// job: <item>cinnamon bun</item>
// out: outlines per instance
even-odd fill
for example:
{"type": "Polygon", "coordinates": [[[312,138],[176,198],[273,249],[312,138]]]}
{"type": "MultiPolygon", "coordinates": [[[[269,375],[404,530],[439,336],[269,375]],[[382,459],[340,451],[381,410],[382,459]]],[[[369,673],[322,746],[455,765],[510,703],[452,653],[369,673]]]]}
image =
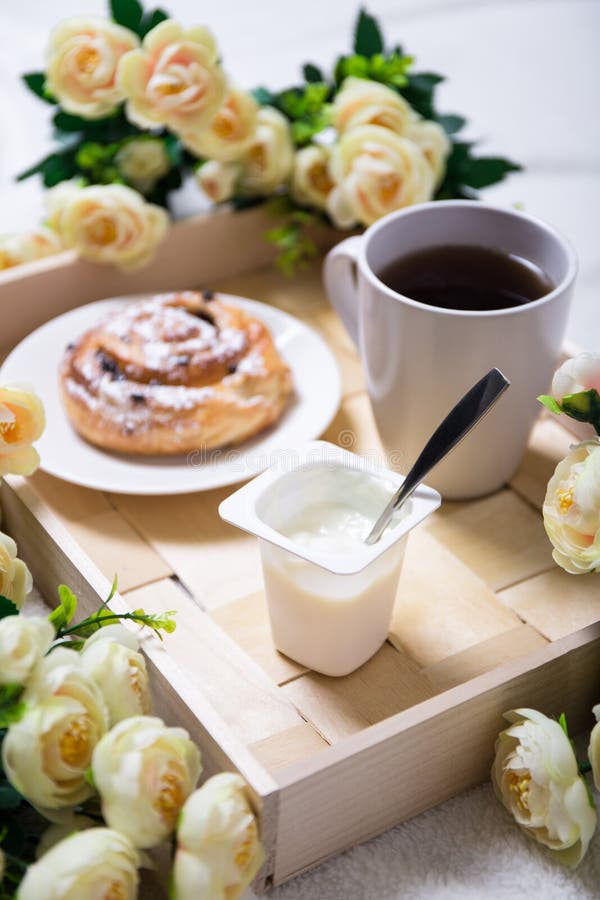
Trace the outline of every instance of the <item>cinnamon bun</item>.
{"type": "Polygon", "coordinates": [[[91,443],[107,449],[134,454],[174,454],[238,444],[274,423],[281,416],[293,387],[289,368],[279,355],[267,327],[253,315],[207,291],[171,293],[133,301],[90,330],[67,348],[60,367],[60,389],[65,410],[75,430],[91,443]]]}

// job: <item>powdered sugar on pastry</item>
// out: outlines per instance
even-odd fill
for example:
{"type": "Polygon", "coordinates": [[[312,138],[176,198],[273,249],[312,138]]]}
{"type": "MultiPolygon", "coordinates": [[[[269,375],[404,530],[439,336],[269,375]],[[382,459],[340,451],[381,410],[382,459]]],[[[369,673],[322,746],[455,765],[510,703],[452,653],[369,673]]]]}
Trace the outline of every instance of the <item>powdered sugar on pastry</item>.
{"type": "Polygon", "coordinates": [[[172,454],[239,443],[279,419],[292,389],[291,373],[275,349],[269,330],[260,321],[217,297],[207,302],[200,293],[183,292],[134,301],[86,333],[66,350],[60,370],[61,393],[65,409],[75,429],[91,442],[105,448],[129,453],[152,454],[172,454]]]}

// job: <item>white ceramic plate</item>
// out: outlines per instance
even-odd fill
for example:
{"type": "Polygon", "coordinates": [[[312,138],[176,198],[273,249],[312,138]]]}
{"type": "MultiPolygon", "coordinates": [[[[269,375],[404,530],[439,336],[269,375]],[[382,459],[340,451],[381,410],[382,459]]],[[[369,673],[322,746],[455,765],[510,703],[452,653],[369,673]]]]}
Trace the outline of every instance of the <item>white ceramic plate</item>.
{"type": "Polygon", "coordinates": [[[29,383],[44,401],[48,426],[36,446],[41,456],[41,469],[69,482],[101,490],[142,495],[165,495],[207,490],[243,481],[268,467],[275,452],[283,447],[292,447],[319,437],[331,422],[338,408],[341,396],[341,381],[336,361],[324,341],[311,329],[294,317],[268,305],[238,297],[220,295],[263,321],[271,331],[278,350],[292,369],[295,391],[292,400],[278,423],[256,437],[233,448],[204,452],[194,451],[186,456],[166,457],[146,457],[123,455],[99,449],[80,438],[70,426],[60,402],[57,374],[60,360],[67,344],[87,329],[93,327],[109,313],[130,302],[132,298],[118,298],[94,302],[57,317],[33,332],[14,349],[3,364],[0,374],[3,383],[29,383]]]}

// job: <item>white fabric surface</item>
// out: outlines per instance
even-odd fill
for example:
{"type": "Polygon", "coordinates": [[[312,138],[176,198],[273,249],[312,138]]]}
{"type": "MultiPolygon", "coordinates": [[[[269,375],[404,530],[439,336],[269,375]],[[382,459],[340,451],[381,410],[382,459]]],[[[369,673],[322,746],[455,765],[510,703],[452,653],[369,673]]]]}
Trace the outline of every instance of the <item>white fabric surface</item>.
{"type": "MultiPolygon", "coordinates": [[[[483,137],[482,151],[509,155],[525,164],[528,171],[489,191],[487,197],[499,203],[523,202],[527,210],[553,222],[571,238],[580,256],[581,269],[568,335],[583,346],[600,349],[599,283],[600,277],[600,121],[598,115],[600,4],[597,0],[368,0],[369,9],[380,16],[390,40],[400,41],[418,57],[419,68],[443,72],[450,80],[440,88],[440,105],[445,111],[465,113],[471,120],[470,135],[483,137]]],[[[600,834],[596,835],[589,854],[575,873],[565,872],[520,833],[494,799],[489,784],[458,797],[272,892],[273,900],[475,900],[513,900],[527,896],[549,900],[586,900],[600,896],[600,834]]],[[[338,0],[262,0],[258,3],[230,0],[199,4],[193,0],[166,0],[160,3],[184,23],[206,22],[216,33],[229,72],[242,86],[290,84],[296,79],[300,63],[310,60],[327,66],[335,55],[349,48],[349,31],[359,3],[338,0]]],[[[15,84],[18,72],[40,68],[48,29],[59,19],[73,14],[105,12],[104,0],[21,0],[17,3],[0,4],[0,178],[0,231],[25,228],[42,215],[41,193],[35,181],[15,187],[10,176],[41,156],[48,140],[43,131],[44,107],[15,84]]]]}

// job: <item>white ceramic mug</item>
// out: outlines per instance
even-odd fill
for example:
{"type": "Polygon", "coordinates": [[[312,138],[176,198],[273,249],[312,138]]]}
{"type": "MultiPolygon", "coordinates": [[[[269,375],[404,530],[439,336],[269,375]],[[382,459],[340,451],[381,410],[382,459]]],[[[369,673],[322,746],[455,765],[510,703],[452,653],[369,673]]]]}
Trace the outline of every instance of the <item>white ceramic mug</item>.
{"type": "Polygon", "coordinates": [[[513,384],[477,428],[428,476],[428,482],[450,500],[488,494],[505,484],[518,466],[540,406],[535,397],[548,390],[563,342],[577,263],[573,248],[554,228],[526,214],[476,201],[435,201],[394,212],[369,227],[363,235],[348,238],[331,250],[325,261],[324,276],[327,293],[359,349],[380,437],[396,468],[406,472],[435,428],[466,390],[495,365],[513,384]],[[516,307],[487,311],[466,311],[428,306],[393,291],[376,274],[404,255],[443,244],[492,247],[531,261],[549,277],[555,289],[540,299],[516,307]]]}

